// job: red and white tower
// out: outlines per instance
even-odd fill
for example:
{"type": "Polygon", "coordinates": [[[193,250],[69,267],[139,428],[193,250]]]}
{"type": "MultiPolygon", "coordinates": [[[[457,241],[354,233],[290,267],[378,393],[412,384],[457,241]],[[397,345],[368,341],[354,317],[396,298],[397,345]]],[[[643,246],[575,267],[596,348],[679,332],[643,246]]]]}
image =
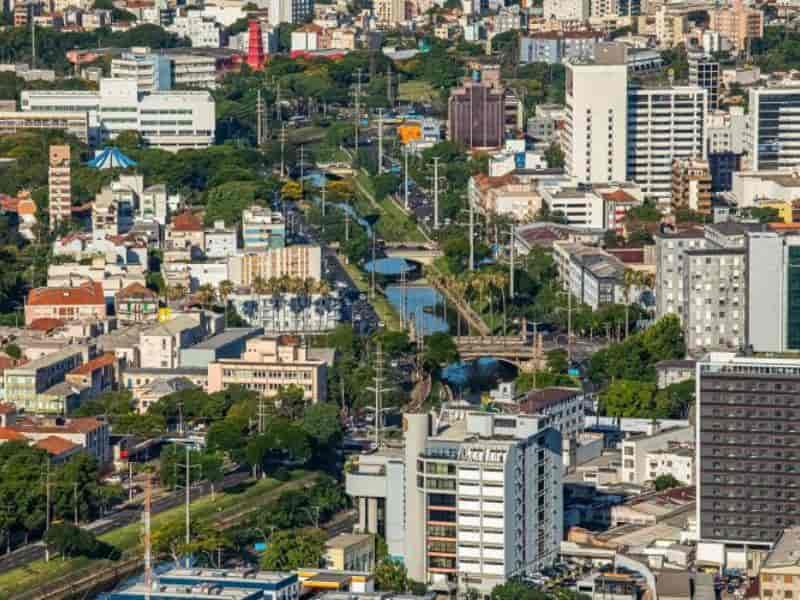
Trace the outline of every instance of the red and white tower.
{"type": "Polygon", "coordinates": [[[249,23],[249,34],[247,63],[250,68],[254,70],[262,70],[265,59],[263,47],[261,27],[258,20],[251,20],[249,23]]]}

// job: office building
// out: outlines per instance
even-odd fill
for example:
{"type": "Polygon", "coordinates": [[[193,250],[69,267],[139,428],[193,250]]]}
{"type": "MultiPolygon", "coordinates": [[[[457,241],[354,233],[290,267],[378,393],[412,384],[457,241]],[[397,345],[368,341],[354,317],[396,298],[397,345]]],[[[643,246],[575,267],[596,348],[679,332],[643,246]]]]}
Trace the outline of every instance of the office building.
{"type": "Polygon", "coordinates": [[[285,276],[302,280],[311,279],[319,281],[322,275],[322,254],[320,246],[302,245],[294,245],[255,252],[249,252],[228,257],[229,278],[236,285],[252,288],[259,279],[265,282],[285,276]]]}
{"type": "Polygon", "coordinates": [[[780,169],[789,170],[800,165],[800,146],[797,142],[795,133],[800,121],[800,87],[749,88],[749,127],[746,134],[747,158],[749,168],[755,171],[780,169]]]}
{"type": "Polygon", "coordinates": [[[174,91],[139,94],[136,80],[103,78],[97,91],[70,91],[24,90],[21,95],[21,110],[39,113],[50,112],[61,114],[68,112],[84,112],[88,116],[89,142],[98,145],[124,131],[137,130],[149,146],[174,151],[186,148],[205,148],[214,143],[215,125],[215,106],[213,98],[207,91],[174,91]]]}
{"type": "Polygon", "coordinates": [[[800,426],[800,360],[746,357],[728,353],[711,354],[698,363],[696,404],[697,492],[696,520],[700,542],[713,542],[747,551],[766,549],[777,541],[784,529],[800,524],[800,471],[796,465],[800,452],[796,441],[800,426]]]}
{"type": "Polygon", "coordinates": [[[687,209],[705,215],[711,215],[711,192],[712,180],[708,161],[690,158],[686,159],[674,159],[672,166],[672,207],[673,211],[683,210],[687,209]]]}
{"type": "Polygon", "coordinates": [[[327,362],[325,358],[318,356],[317,349],[309,350],[301,342],[299,338],[288,336],[260,337],[247,340],[244,353],[239,358],[221,359],[208,364],[208,389],[210,393],[221,391],[232,385],[239,385],[268,397],[275,397],[283,387],[293,385],[302,388],[305,400],[314,403],[325,400],[327,396],[327,362]]]}
{"type": "Polygon", "coordinates": [[[749,259],[747,268],[748,318],[748,342],[756,352],[783,352],[800,351],[800,235],[788,233],[784,235],[776,231],[750,232],[747,241],[749,259]]]}
{"type": "Polygon", "coordinates": [[[720,79],[720,64],[714,61],[703,52],[690,52],[688,57],[689,63],[689,84],[707,90],[708,106],[708,111],[716,111],[719,107],[720,79]]]}
{"type": "Polygon", "coordinates": [[[137,84],[137,90],[141,93],[149,93],[170,90],[172,85],[171,63],[168,56],[151,52],[148,47],[133,47],[127,52],[123,52],[119,58],[111,59],[111,77],[117,79],[134,79],[137,84]]]}
{"type": "Polygon", "coordinates": [[[261,251],[267,249],[281,248],[285,246],[286,236],[286,225],[283,214],[255,205],[242,211],[242,226],[243,242],[245,251],[261,251]]]}
{"type": "Polygon", "coordinates": [[[277,27],[282,23],[288,23],[292,24],[305,22],[308,17],[314,14],[314,4],[313,0],[269,0],[269,6],[268,10],[269,20],[269,24],[277,27]]]}
{"type": "Polygon", "coordinates": [[[491,83],[471,80],[467,79],[460,87],[451,89],[448,105],[448,139],[472,149],[483,148],[497,148],[503,146],[504,136],[504,93],[502,89],[491,83]]]}
{"type": "Polygon", "coordinates": [[[429,414],[404,414],[406,485],[405,503],[406,523],[405,562],[409,577],[437,589],[463,591],[471,588],[488,595],[495,586],[520,573],[537,571],[557,561],[563,530],[561,435],[555,429],[543,427],[536,416],[468,412],[464,419],[438,429],[429,414]]]}
{"type": "Polygon", "coordinates": [[[565,167],[568,174],[583,183],[603,183],[626,180],[627,117],[627,100],[628,72],[626,64],[624,46],[613,44],[597,44],[594,62],[566,64],[566,117],[564,127],[564,143],[565,167]],[[596,91],[600,89],[605,90],[601,95],[596,91]]]}
{"type": "Polygon", "coordinates": [[[84,143],[88,142],[88,122],[86,113],[39,111],[33,111],[21,112],[4,110],[0,112],[0,136],[9,135],[14,135],[20,131],[46,129],[62,130],[66,133],[73,135],[84,143]]]}
{"type": "Polygon", "coordinates": [[[71,182],[70,149],[69,145],[51,145],[49,149],[48,190],[49,216],[51,230],[61,224],[68,224],[71,219],[71,182]]]}
{"type": "Polygon", "coordinates": [[[800,526],[792,526],[785,529],[762,563],[758,575],[758,587],[760,591],[760,600],[768,600],[772,598],[783,598],[787,600],[800,597],[800,552],[800,526]]]}

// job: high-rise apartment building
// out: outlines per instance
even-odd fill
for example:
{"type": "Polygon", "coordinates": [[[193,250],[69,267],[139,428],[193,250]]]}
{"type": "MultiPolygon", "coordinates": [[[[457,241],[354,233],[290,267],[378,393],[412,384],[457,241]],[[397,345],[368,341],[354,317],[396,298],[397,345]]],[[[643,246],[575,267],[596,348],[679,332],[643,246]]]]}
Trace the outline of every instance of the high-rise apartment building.
{"type": "Polygon", "coordinates": [[[48,189],[50,226],[53,230],[59,223],[68,223],[71,218],[71,188],[70,147],[66,145],[51,145],[49,150],[48,189]]]}
{"type": "Polygon", "coordinates": [[[710,354],[697,364],[696,450],[697,526],[700,542],[714,542],[748,551],[758,548],[766,549],[777,540],[785,528],[800,525],[800,469],[797,465],[800,458],[800,361],[793,359],[759,358],[728,353],[710,354]]]}
{"type": "Polygon", "coordinates": [[[672,163],[673,159],[706,158],[705,125],[707,114],[707,91],[695,86],[674,86],[670,87],[632,87],[628,94],[628,165],[627,178],[635,181],[641,186],[645,196],[653,199],[670,198],[672,189],[672,163]]]}
{"type": "Polygon", "coordinates": [[[242,227],[244,250],[249,251],[259,251],[284,247],[286,238],[286,224],[282,213],[254,205],[242,212],[242,227]]]}
{"type": "Polygon", "coordinates": [[[283,23],[303,23],[309,16],[313,16],[314,10],[314,4],[313,0],[269,0],[268,15],[270,25],[277,26],[283,23]]]}
{"type": "Polygon", "coordinates": [[[691,158],[687,159],[674,159],[672,169],[672,206],[673,210],[687,209],[707,215],[711,214],[711,175],[708,161],[691,158]]]}
{"type": "Polygon", "coordinates": [[[784,235],[774,231],[751,232],[747,239],[749,259],[747,272],[748,294],[748,342],[756,352],[777,352],[800,351],[800,235],[784,235]]]}
{"type": "Polygon", "coordinates": [[[749,167],[753,170],[789,169],[800,165],[800,146],[796,132],[800,124],[800,87],[769,87],[767,88],[750,88],[749,93],[749,104],[750,122],[746,134],[746,142],[749,167]]]}
{"type": "Polygon", "coordinates": [[[497,585],[516,575],[537,571],[551,564],[558,557],[563,528],[561,435],[555,429],[543,426],[538,415],[507,415],[484,413],[468,413],[465,418],[438,429],[428,414],[404,414],[406,487],[405,508],[405,564],[412,579],[428,584],[434,589],[474,589],[486,596],[497,585]]]}
{"type": "Polygon", "coordinates": [[[494,83],[466,79],[462,86],[452,89],[448,103],[448,138],[469,148],[498,148],[503,145],[504,137],[505,102],[503,89],[494,83]]]}
{"type": "Polygon", "coordinates": [[[731,6],[712,8],[709,12],[709,30],[718,33],[729,40],[737,52],[742,52],[746,50],[751,40],[763,37],[764,25],[764,14],[759,8],[746,6],[742,0],[732,0],[731,6]]]}
{"type": "Polygon", "coordinates": [[[627,93],[628,75],[624,46],[615,44],[596,44],[594,61],[566,65],[566,114],[564,134],[565,165],[568,174],[583,183],[601,183],[626,181],[627,118],[627,93]]]}
{"type": "Polygon", "coordinates": [[[144,93],[171,90],[172,82],[171,60],[167,55],[152,53],[148,47],[133,47],[129,52],[125,52],[118,58],[111,59],[111,78],[136,79],[138,92],[144,93]]]}
{"type": "Polygon", "coordinates": [[[375,0],[374,5],[374,12],[380,24],[387,26],[396,26],[406,20],[406,5],[405,0],[375,0]]]}
{"type": "Polygon", "coordinates": [[[693,86],[697,86],[707,90],[708,94],[708,110],[710,111],[719,109],[720,71],[720,66],[719,62],[714,61],[707,55],[703,52],[690,52],[688,57],[689,67],[689,84],[693,86]]]}

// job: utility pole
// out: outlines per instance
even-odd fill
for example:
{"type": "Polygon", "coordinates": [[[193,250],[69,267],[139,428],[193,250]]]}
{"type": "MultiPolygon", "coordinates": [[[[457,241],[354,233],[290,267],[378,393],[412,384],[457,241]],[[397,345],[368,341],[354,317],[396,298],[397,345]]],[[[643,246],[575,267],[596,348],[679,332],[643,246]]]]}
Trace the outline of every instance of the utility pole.
{"type": "Polygon", "coordinates": [[[257,430],[260,435],[264,432],[266,415],[265,408],[265,399],[263,396],[259,396],[257,417],[258,418],[257,425],[257,430]]]}
{"type": "Polygon", "coordinates": [[[131,460],[129,458],[128,463],[129,477],[128,484],[129,498],[129,502],[133,502],[133,488],[134,490],[133,481],[133,465],[131,460]]]}
{"type": "Polygon", "coordinates": [[[300,179],[301,195],[302,199],[304,195],[304,179],[303,181],[304,175],[304,146],[302,143],[300,146],[300,179]]]}
{"type": "Polygon", "coordinates": [[[321,225],[321,229],[324,233],[325,229],[326,205],[326,194],[327,178],[323,170],[322,178],[321,197],[321,212],[322,218],[321,225]]]}
{"type": "Polygon", "coordinates": [[[512,222],[510,236],[511,234],[510,245],[510,262],[509,285],[509,297],[512,301],[514,299],[515,279],[515,240],[516,224],[512,222]]]}
{"type": "Polygon", "coordinates": [[[568,290],[568,339],[568,360],[571,365],[572,357],[572,295],[570,290],[568,290]]]}
{"type": "Polygon", "coordinates": [[[281,157],[280,168],[280,176],[283,177],[285,172],[285,157],[286,131],[286,126],[283,122],[281,126],[280,145],[280,153],[281,157]]]}
{"type": "Polygon", "coordinates": [[[371,298],[374,299],[376,291],[376,267],[375,263],[376,259],[376,233],[374,230],[372,233],[372,246],[371,261],[372,259],[371,268],[371,298]]]}
{"type": "Polygon", "coordinates": [[[404,205],[406,210],[409,210],[409,184],[408,161],[408,145],[403,146],[404,164],[404,205]]]}
{"type": "Polygon", "coordinates": [[[468,197],[469,213],[469,270],[474,272],[475,266],[475,258],[474,235],[474,228],[475,224],[474,219],[474,209],[473,202],[468,197]]]}
{"type": "Polygon", "coordinates": [[[383,108],[377,108],[378,116],[378,174],[383,174],[383,108]]]}
{"type": "MultiPolygon", "coordinates": [[[[48,457],[46,465],[46,476],[45,480],[46,494],[46,522],[45,533],[50,529],[50,518],[51,514],[50,507],[51,500],[50,479],[50,458],[48,457]]],[[[46,562],[49,562],[49,549],[46,543],[45,545],[45,558],[46,562]]]]}
{"type": "Polygon", "coordinates": [[[355,149],[354,147],[355,158],[357,159],[359,144],[359,134],[360,110],[361,81],[362,69],[360,68],[356,70],[357,83],[356,86],[355,111],[355,149]]]}
{"type": "Polygon", "coordinates": [[[36,50],[35,29],[36,27],[34,17],[32,13],[32,7],[28,6],[29,16],[31,20],[31,37],[32,55],[31,68],[34,69],[36,68],[36,50]]]}
{"type": "Polygon", "coordinates": [[[439,156],[433,157],[434,165],[434,229],[437,230],[439,229],[439,200],[438,196],[439,192],[438,166],[439,156]]]}
{"type": "MultiPolygon", "coordinates": [[[[185,474],[186,479],[185,484],[185,542],[188,548],[191,542],[190,521],[191,484],[190,450],[189,445],[185,444],[186,455],[185,474]]],[[[189,559],[187,555],[186,562],[187,569],[189,566],[189,559]]]]}
{"type": "Polygon", "coordinates": [[[73,499],[74,525],[77,526],[79,521],[78,514],[79,513],[78,508],[78,482],[73,482],[73,499]]]}
{"type": "Polygon", "coordinates": [[[150,476],[148,474],[145,485],[145,494],[143,520],[144,528],[144,537],[143,541],[144,547],[144,582],[148,595],[152,585],[152,561],[151,538],[151,513],[152,485],[150,476]]]}
{"type": "Polygon", "coordinates": [[[263,142],[262,131],[263,116],[262,111],[262,99],[261,88],[257,92],[257,105],[256,109],[257,117],[257,146],[261,146],[263,142]]]}

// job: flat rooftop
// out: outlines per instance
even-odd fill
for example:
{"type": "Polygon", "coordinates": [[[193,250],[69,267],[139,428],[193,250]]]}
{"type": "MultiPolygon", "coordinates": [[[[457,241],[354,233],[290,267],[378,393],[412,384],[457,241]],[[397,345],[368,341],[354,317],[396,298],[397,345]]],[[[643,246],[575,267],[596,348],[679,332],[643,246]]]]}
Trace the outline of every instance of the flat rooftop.
{"type": "Polygon", "coordinates": [[[184,350],[216,350],[229,344],[236,341],[263,334],[264,329],[256,326],[251,328],[230,328],[221,333],[211,337],[197,344],[187,348],[184,350]]]}

